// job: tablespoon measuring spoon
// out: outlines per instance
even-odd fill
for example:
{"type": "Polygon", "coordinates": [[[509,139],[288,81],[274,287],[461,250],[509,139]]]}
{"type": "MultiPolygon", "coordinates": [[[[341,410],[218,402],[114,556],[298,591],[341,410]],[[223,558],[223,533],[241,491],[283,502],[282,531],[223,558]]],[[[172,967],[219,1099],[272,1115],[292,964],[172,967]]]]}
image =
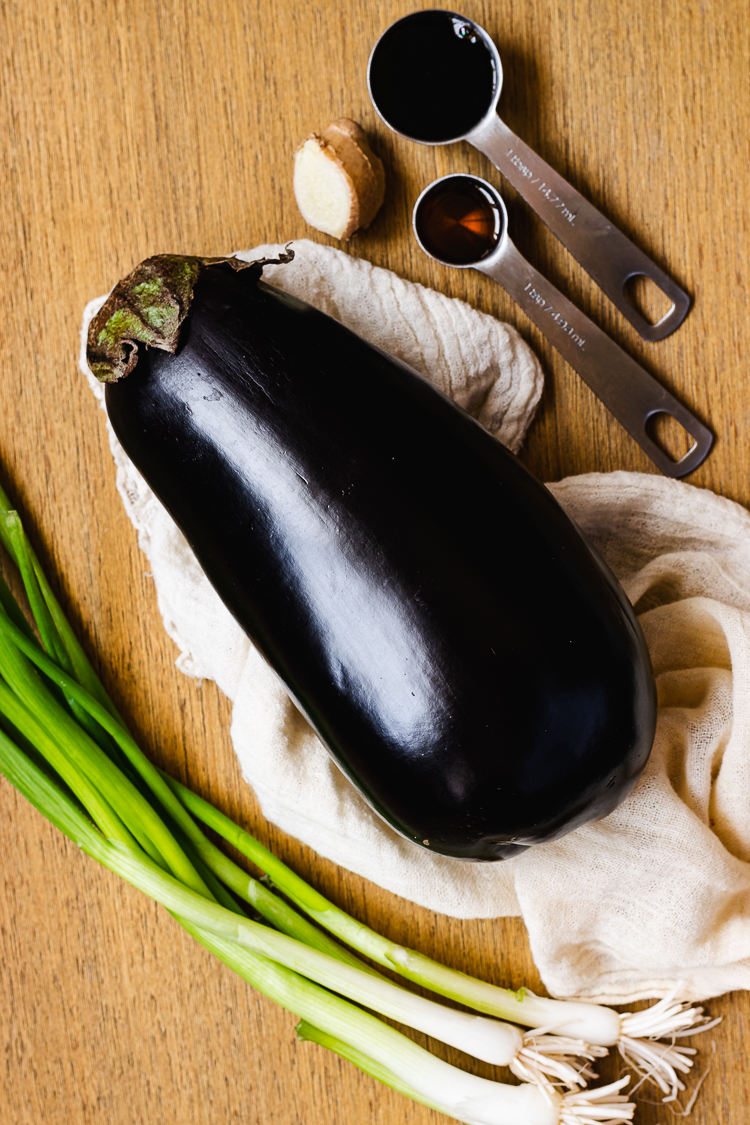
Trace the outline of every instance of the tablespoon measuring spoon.
{"type": "Polygon", "coordinates": [[[690,297],[657,265],[506,126],[497,113],[503,74],[499,52],[487,33],[476,23],[454,12],[432,9],[409,14],[389,26],[375,44],[368,63],[368,86],[373,105],[385,124],[398,134],[421,144],[440,145],[466,140],[484,153],[561,241],[645,340],[654,341],[667,337],[682,323],[690,307],[690,297]],[[655,324],[650,324],[624,295],[628,280],[643,275],[655,283],[671,302],[670,310],[655,324]]]}
{"type": "Polygon", "coordinates": [[[713,435],[700,421],[525,260],[507,234],[508,218],[502,198],[490,184],[476,176],[458,174],[441,177],[423,190],[413,209],[413,228],[420,247],[441,264],[463,268],[474,268],[499,282],[666,476],[679,479],[696,469],[706,457],[712,445],[713,435]],[[650,418],[660,413],[672,416],[693,439],[693,446],[676,462],[652,439],[647,429],[650,418]]]}

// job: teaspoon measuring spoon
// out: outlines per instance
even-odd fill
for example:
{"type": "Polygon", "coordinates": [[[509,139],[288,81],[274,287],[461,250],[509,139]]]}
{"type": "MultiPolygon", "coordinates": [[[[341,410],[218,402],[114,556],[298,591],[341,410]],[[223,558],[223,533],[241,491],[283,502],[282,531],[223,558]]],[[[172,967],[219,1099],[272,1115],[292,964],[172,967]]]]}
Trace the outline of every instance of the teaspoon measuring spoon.
{"type": "Polygon", "coordinates": [[[432,9],[409,14],[389,26],[375,43],[368,65],[368,88],[375,109],[388,127],[398,134],[421,144],[440,145],[466,140],[486,155],[585,269],[645,340],[662,340],[680,326],[690,307],[690,297],[657,265],[506,126],[497,113],[503,74],[499,52],[487,33],[477,24],[454,12],[432,9]],[[624,288],[629,279],[639,276],[650,278],[671,302],[671,309],[655,324],[650,324],[625,297],[624,288]]]}
{"type": "Polygon", "coordinates": [[[508,217],[502,198],[490,184],[478,177],[458,174],[441,177],[423,190],[413,209],[413,227],[418,243],[427,255],[444,265],[476,269],[499,282],[667,477],[681,478],[700,466],[710,450],[714,436],[700,421],[526,261],[507,235],[508,217]],[[674,461],[653,440],[647,431],[648,420],[660,412],[672,416],[694,440],[691,448],[680,460],[674,461]]]}

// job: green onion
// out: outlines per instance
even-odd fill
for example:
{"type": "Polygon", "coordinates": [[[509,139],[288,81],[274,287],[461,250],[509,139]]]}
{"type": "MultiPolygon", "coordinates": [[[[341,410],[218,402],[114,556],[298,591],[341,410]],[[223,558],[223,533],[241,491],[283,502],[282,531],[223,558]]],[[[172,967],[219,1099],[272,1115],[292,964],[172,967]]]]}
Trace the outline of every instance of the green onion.
{"type": "Polygon", "coordinates": [[[38,643],[4,581],[0,582],[0,718],[7,733],[0,736],[0,768],[38,809],[96,859],[162,903],[194,936],[256,987],[301,1015],[314,1032],[344,1045],[358,1065],[390,1075],[397,1087],[464,1120],[499,1125],[515,1123],[522,1104],[529,1122],[629,1121],[632,1108],[614,1089],[572,1093],[561,1100],[551,1083],[582,1087],[593,1074],[585,1062],[576,1069],[570,1064],[576,1055],[588,1061],[605,1051],[569,1036],[577,1031],[592,1043],[617,1043],[629,1063],[656,1067],[656,1082],[681,1085],[675,1073],[691,1065],[688,1048],[667,1047],[668,1060],[659,1070],[654,1048],[640,1043],[638,1031],[653,1039],[664,1025],[677,1036],[700,1022],[701,1011],[666,1000],[647,1013],[623,1015],[595,1006],[548,1000],[486,984],[391,942],[348,917],[208,803],[154,767],[132,738],[76,639],[32,549],[19,518],[0,487],[0,538],[18,565],[42,645],[38,643]],[[493,1063],[509,1064],[517,1075],[539,1084],[543,1091],[486,1082],[440,1062],[373,1016],[332,994],[336,992],[493,1063]],[[312,923],[316,923],[377,963],[471,1008],[543,1030],[524,1037],[510,1025],[448,1008],[400,988],[312,923]],[[220,834],[266,872],[278,887],[312,922],[229,859],[205,835],[194,817],[220,834]],[[234,895],[271,923],[272,929],[253,920],[234,895]]]}

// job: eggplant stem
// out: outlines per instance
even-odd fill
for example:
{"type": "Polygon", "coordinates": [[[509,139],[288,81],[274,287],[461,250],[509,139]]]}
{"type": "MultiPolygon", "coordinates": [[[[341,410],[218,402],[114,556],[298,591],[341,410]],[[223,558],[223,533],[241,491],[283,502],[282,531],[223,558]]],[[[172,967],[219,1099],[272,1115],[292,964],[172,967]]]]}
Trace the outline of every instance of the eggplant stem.
{"type": "Polygon", "coordinates": [[[137,364],[141,345],[153,347],[172,353],[177,351],[182,326],[190,310],[195,286],[204,268],[224,264],[236,271],[253,270],[260,276],[264,267],[270,264],[284,264],[293,260],[295,254],[288,246],[278,257],[247,262],[234,256],[220,257],[203,257],[162,254],[146,259],[116,285],[90,324],[87,339],[87,361],[93,375],[103,383],[116,382],[130,374],[137,364]]]}

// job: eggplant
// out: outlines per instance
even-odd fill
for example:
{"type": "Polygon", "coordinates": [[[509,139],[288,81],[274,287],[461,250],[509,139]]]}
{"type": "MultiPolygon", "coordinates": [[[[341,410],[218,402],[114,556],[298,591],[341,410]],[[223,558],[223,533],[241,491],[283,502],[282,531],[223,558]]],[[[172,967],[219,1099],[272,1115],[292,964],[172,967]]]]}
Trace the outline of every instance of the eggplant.
{"type": "Polygon", "coordinates": [[[657,713],[650,659],[633,610],[614,576],[543,485],[471,417],[408,366],[366,342],[330,317],[262,281],[263,263],[162,255],[145,261],[116,287],[89,329],[88,358],[92,371],[105,382],[108,417],[123,447],[185,535],[217,593],[277,674],[336,762],[374,810],[401,835],[434,853],[471,860],[499,860],[607,815],[631,791],[651,751],[657,713]]]}

